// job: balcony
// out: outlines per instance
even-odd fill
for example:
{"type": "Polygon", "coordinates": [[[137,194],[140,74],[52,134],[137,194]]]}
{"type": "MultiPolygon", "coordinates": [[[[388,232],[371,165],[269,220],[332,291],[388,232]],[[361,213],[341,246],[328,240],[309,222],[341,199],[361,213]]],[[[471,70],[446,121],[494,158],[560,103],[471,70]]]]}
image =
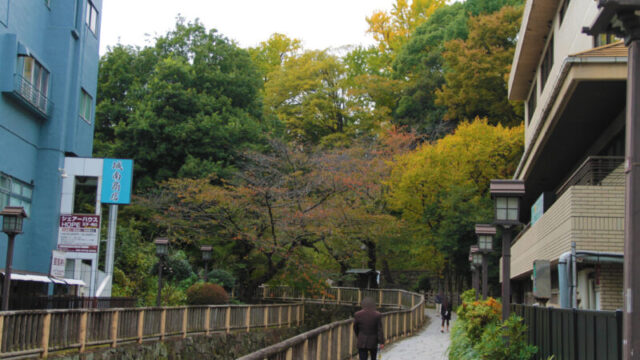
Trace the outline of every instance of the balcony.
{"type": "Polygon", "coordinates": [[[585,250],[622,253],[624,238],[624,174],[622,157],[590,157],[558,188],[556,201],[535,224],[528,226],[517,236],[512,245],[512,254],[511,265],[513,278],[527,275],[532,269],[533,261],[541,259],[557,261],[561,254],[571,250],[571,242],[575,241],[578,250],[585,250]]]}
{"type": "Polygon", "coordinates": [[[16,100],[24,105],[32,112],[42,118],[45,119],[49,118],[53,113],[54,105],[47,97],[30,82],[18,74],[14,74],[14,82],[13,91],[7,92],[7,94],[11,96],[16,100]]]}

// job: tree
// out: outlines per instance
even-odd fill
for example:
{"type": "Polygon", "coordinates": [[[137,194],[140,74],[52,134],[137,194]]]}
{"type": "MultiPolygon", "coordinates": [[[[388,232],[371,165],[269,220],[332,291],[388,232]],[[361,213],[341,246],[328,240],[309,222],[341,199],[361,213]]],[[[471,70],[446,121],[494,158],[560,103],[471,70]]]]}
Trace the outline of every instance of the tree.
{"type": "Polygon", "coordinates": [[[400,213],[409,222],[425,229],[424,237],[442,254],[448,255],[454,271],[460,274],[468,274],[468,250],[470,245],[475,242],[474,224],[488,221],[492,216],[491,211],[492,205],[488,191],[490,180],[496,178],[507,178],[513,174],[521,156],[523,147],[523,127],[506,128],[500,125],[490,126],[487,119],[476,119],[473,123],[463,122],[454,133],[432,143],[426,143],[414,151],[399,158],[391,173],[388,199],[391,207],[400,213]]]}
{"type": "Polygon", "coordinates": [[[396,0],[391,11],[387,12],[383,11],[376,11],[371,16],[366,19],[369,25],[368,32],[372,34],[375,40],[378,44],[379,50],[383,53],[391,53],[399,50],[404,43],[418,26],[423,23],[439,8],[445,4],[445,0],[414,0],[410,2],[407,0],[396,0]]]}
{"type": "Polygon", "coordinates": [[[283,34],[277,33],[273,33],[267,41],[261,42],[257,47],[248,49],[252,59],[262,74],[264,83],[267,83],[270,79],[270,74],[279,69],[285,62],[290,57],[298,55],[302,48],[302,43],[300,39],[292,39],[283,34]]]}
{"type": "Polygon", "coordinates": [[[453,40],[446,43],[444,57],[447,70],[445,74],[446,82],[436,94],[437,98],[436,103],[446,107],[445,119],[458,121],[474,119],[476,116],[485,117],[505,125],[516,125],[522,121],[522,102],[510,102],[507,97],[508,78],[522,15],[522,7],[506,6],[494,14],[477,16],[470,19],[469,26],[469,36],[467,40],[453,40]]]}
{"type": "Polygon", "coordinates": [[[135,158],[136,188],[151,187],[154,182],[178,176],[199,178],[214,174],[224,178],[230,178],[239,155],[243,150],[263,146],[266,142],[263,135],[269,127],[262,123],[261,78],[247,51],[239,48],[214,30],[207,31],[200,23],[186,23],[180,18],[174,30],[156,40],[155,46],[142,49],[115,47],[101,60],[101,80],[98,93],[97,149],[102,156],[135,158]]]}

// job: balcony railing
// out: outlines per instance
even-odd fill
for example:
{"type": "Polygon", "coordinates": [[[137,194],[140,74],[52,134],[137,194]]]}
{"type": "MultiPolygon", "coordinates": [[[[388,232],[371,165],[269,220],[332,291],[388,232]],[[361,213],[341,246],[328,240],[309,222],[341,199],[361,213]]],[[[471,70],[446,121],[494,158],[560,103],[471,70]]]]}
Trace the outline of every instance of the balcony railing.
{"type": "Polygon", "coordinates": [[[52,114],[54,105],[53,102],[48,99],[45,94],[29,81],[19,74],[14,74],[14,88],[13,93],[15,94],[17,99],[23,102],[33,110],[43,116],[48,118],[52,114]]]}
{"type": "Polygon", "coordinates": [[[577,185],[604,186],[624,186],[624,171],[614,171],[624,162],[624,157],[618,156],[593,156],[587,158],[575,172],[560,186],[556,192],[558,198],[571,187],[577,185]]]}

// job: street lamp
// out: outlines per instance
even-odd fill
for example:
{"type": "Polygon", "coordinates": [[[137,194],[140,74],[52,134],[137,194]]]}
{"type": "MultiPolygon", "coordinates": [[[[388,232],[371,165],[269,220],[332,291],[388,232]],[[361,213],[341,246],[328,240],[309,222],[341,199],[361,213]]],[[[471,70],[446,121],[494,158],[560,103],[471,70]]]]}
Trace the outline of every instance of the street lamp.
{"type": "Polygon", "coordinates": [[[494,200],[495,214],[495,219],[494,224],[502,227],[502,270],[503,274],[502,289],[502,317],[503,321],[507,320],[510,314],[510,275],[511,239],[512,235],[511,231],[511,227],[519,225],[520,211],[520,199],[525,193],[525,189],[524,182],[519,180],[491,180],[490,187],[490,191],[491,195],[494,200]]]}
{"type": "Polygon", "coordinates": [[[476,293],[476,300],[478,300],[479,288],[479,270],[481,263],[481,256],[480,251],[477,245],[470,246],[470,251],[469,258],[471,263],[472,275],[472,285],[476,293]]]}
{"type": "Polygon", "coordinates": [[[478,237],[478,244],[480,251],[482,254],[482,293],[483,299],[486,299],[488,295],[488,254],[493,251],[493,239],[496,234],[496,229],[494,226],[486,224],[476,224],[475,232],[478,237]]]}
{"type": "Polygon", "coordinates": [[[3,211],[0,211],[0,215],[3,217],[2,230],[8,237],[8,243],[5,267],[5,275],[3,284],[2,299],[2,311],[6,311],[9,310],[9,304],[12,264],[15,235],[22,233],[23,225],[23,221],[27,216],[27,215],[23,207],[5,207],[3,211]]]}
{"type": "Polygon", "coordinates": [[[161,306],[162,279],[162,273],[164,262],[164,258],[168,255],[169,245],[169,240],[166,238],[159,238],[154,241],[156,248],[156,254],[159,260],[158,265],[158,288],[157,293],[156,306],[161,306]]]}
{"type": "Polygon", "coordinates": [[[204,278],[205,282],[208,282],[208,262],[211,260],[212,256],[212,246],[210,245],[201,245],[200,249],[202,253],[202,259],[204,262],[204,278]]]}
{"type": "Polygon", "coordinates": [[[623,360],[640,359],[640,293],[640,261],[633,261],[636,253],[640,252],[640,172],[640,143],[636,140],[640,135],[640,0],[600,0],[598,6],[602,9],[591,27],[582,29],[585,33],[595,36],[605,33],[612,34],[625,39],[625,44],[628,48],[628,68],[626,112],[626,149],[625,172],[626,182],[625,192],[624,285],[623,340],[623,360]]]}

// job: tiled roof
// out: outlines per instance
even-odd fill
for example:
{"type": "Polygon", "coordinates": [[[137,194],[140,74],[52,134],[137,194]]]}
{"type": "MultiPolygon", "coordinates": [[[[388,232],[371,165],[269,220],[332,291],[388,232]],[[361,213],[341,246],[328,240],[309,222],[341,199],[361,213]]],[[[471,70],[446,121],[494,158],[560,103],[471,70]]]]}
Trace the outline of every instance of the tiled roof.
{"type": "Polygon", "coordinates": [[[574,57],[628,57],[628,49],[625,45],[623,41],[622,41],[602,46],[572,55],[574,57]]]}

